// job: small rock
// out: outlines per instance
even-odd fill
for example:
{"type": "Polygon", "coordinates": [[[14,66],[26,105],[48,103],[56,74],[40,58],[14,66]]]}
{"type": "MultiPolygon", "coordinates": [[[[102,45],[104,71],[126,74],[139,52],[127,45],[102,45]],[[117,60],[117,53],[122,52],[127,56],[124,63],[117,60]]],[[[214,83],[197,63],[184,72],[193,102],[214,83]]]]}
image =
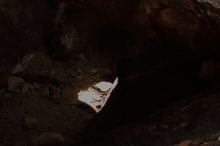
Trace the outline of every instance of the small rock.
{"type": "Polygon", "coordinates": [[[17,64],[11,72],[11,74],[15,74],[20,73],[24,71],[25,67],[27,67],[29,63],[34,56],[36,54],[30,54],[28,55],[23,57],[23,58],[22,62],[17,64]]]}
{"type": "Polygon", "coordinates": [[[182,123],[178,126],[181,128],[184,128],[188,126],[188,124],[186,123],[182,123]]]}
{"type": "Polygon", "coordinates": [[[219,135],[217,140],[220,141],[220,137],[219,135]]]}
{"type": "Polygon", "coordinates": [[[28,92],[29,91],[34,89],[33,85],[26,83],[25,83],[22,88],[21,94],[22,92],[23,94],[28,92]]]}
{"type": "Polygon", "coordinates": [[[6,93],[5,96],[7,98],[9,98],[13,96],[9,93],[6,93]]]}
{"type": "MultiPolygon", "coordinates": [[[[78,37],[78,33],[74,27],[70,27],[64,26],[64,30],[63,28],[64,31],[60,38],[62,46],[65,48],[66,52],[70,52],[72,50],[76,48],[79,43],[80,38],[78,37]]],[[[65,6],[65,3],[64,4],[65,6]]]]}
{"type": "Polygon", "coordinates": [[[200,145],[204,142],[203,141],[202,139],[197,139],[195,140],[192,141],[194,142],[190,143],[194,146],[195,144],[195,146],[200,145]]]}
{"type": "Polygon", "coordinates": [[[100,71],[103,75],[110,76],[112,75],[112,71],[111,70],[106,68],[107,69],[100,69],[100,71]]]}
{"type": "Polygon", "coordinates": [[[98,73],[98,69],[91,69],[89,72],[92,74],[97,74],[98,73]]]}
{"type": "Polygon", "coordinates": [[[37,127],[39,123],[37,119],[33,117],[29,117],[25,118],[23,122],[23,126],[28,129],[32,129],[37,127]]]}
{"type": "Polygon", "coordinates": [[[65,142],[64,138],[60,133],[52,132],[45,132],[43,133],[39,136],[34,138],[33,141],[34,144],[40,146],[63,146],[65,142]]]}
{"type": "Polygon", "coordinates": [[[11,74],[15,74],[20,73],[24,71],[23,65],[20,63],[18,63],[11,72],[11,74]]]}
{"type": "Polygon", "coordinates": [[[79,68],[76,72],[75,76],[76,75],[75,77],[78,79],[81,79],[84,75],[84,71],[80,69],[79,68]]]}
{"type": "Polygon", "coordinates": [[[42,87],[36,82],[34,82],[34,86],[33,84],[34,89],[38,90],[39,89],[42,87]]]}
{"type": "Polygon", "coordinates": [[[36,54],[34,53],[27,55],[23,57],[22,64],[26,66],[27,66],[32,59],[36,54]]]}
{"type": "Polygon", "coordinates": [[[41,91],[40,89],[40,95],[44,97],[49,97],[50,96],[49,89],[45,87],[44,88],[43,87],[41,91]]]}
{"type": "Polygon", "coordinates": [[[61,98],[62,97],[62,93],[60,89],[54,86],[51,86],[49,89],[49,98],[53,100],[56,100],[61,98]]]}
{"type": "Polygon", "coordinates": [[[180,143],[174,146],[190,146],[192,142],[191,140],[185,140],[180,143]]]}
{"type": "Polygon", "coordinates": [[[87,60],[85,56],[83,55],[85,54],[79,54],[78,56],[77,54],[77,59],[80,61],[86,61],[87,60]]]}
{"type": "Polygon", "coordinates": [[[24,83],[24,80],[21,78],[14,76],[12,76],[8,78],[7,81],[7,87],[9,91],[14,91],[19,88],[22,88],[24,83]]]}

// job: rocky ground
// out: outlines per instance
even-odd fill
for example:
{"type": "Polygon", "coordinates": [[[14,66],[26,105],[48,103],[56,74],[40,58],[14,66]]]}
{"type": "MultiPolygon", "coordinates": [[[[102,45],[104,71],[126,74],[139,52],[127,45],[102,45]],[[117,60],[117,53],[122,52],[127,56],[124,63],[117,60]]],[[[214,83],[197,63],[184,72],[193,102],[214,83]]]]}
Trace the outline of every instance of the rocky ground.
{"type": "Polygon", "coordinates": [[[98,138],[96,136],[96,141],[91,140],[89,144],[96,143],[96,145],[116,145],[123,146],[123,145],[136,146],[143,145],[160,146],[217,146],[220,144],[219,137],[220,136],[219,132],[220,128],[219,123],[220,122],[219,115],[219,106],[220,108],[219,99],[219,87],[213,87],[195,95],[191,98],[182,100],[171,105],[169,107],[163,108],[160,111],[150,115],[144,120],[139,122],[130,123],[130,124],[121,126],[113,129],[104,134],[99,135],[98,138]]]}
{"type": "Polygon", "coordinates": [[[62,145],[67,145],[71,143],[75,143],[78,139],[83,130],[87,124],[92,118],[95,115],[93,111],[88,108],[81,107],[77,99],[77,94],[80,90],[88,88],[92,84],[96,83],[102,79],[107,79],[112,75],[111,71],[108,67],[104,68],[99,68],[95,66],[88,68],[88,61],[83,54],[76,57],[74,63],[67,63],[52,61],[44,52],[37,52],[25,56],[21,62],[17,64],[11,72],[11,75],[7,78],[5,88],[1,88],[1,97],[0,102],[1,106],[0,119],[1,126],[0,130],[1,140],[1,144],[18,146],[42,144],[62,145]]]}
{"type": "Polygon", "coordinates": [[[97,115],[89,108],[81,105],[77,100],[77,92],[88,87],[94,83],[103,80],[111,80],[112,74],[111,66],[102,67],[98,67],[96,62],[92,67],[92,59],[85,54],[81,54],[74,59],[73,63],[66,63],[52,60],[44,52],[35,52],[24,57],[14,68],[11,72],[11,75],[7,78],[5,88],[1,88],[1,102],[0,117],[1,129],[0,134],[1,136],[0,141],[2,145],[7,146],[57,145],[57,146],[66,145],[103,145],[138,146],[142,145],[161,146],[215,146],[219,145],[220,130],[219,121],[220,123],[219,113],[220,107],[219,100],[220,95],[218,86],[211,87],[198,93],[191,98],[186,98],[178,101],[157,111],[139,120],[121,124],[112,124],[106,121],[106,117],[102,113],[97,115]]]}

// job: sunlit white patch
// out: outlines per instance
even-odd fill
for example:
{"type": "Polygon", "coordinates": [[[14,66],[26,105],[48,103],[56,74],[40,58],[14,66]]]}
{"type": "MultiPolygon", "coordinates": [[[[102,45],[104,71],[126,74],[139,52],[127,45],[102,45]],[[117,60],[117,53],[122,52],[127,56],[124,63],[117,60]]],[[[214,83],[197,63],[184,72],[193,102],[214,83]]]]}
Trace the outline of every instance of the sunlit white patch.
{"type": "Polygon", "coordinates": [[[90,87],[86,90],[81,90],[78,94],[78,100],[88,105],[94,109],[96,113],[100,112],[105,105],[109,98],[113,89],[117,86],[118,82],[118,78],[116,78],[114,82],[114,83],[107,82],[103,81],[96,84],[91,87],[90,87]]]}

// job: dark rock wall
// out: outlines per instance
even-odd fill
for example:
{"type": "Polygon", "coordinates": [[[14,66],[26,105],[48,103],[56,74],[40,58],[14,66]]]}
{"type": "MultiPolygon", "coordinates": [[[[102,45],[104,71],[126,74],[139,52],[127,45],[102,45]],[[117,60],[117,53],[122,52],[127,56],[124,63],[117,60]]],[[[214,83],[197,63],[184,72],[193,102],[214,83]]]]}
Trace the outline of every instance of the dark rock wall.
{"type": "Polygon", "coordinates": [[[0,16],[2,20],[0,24],[1,56],[0,64],[10,64],[17,61],[19,57],[30,51],[40,49],[47,50],[50,55],[55,59],[64,59],[85,51],[96,52],[107,51],[116,63],[124,64],[118,68],[127,68],[118,74],[125,74],[122,72],[128,72],[125,78],[130,78],[129,72],[133,72],[131,76],[138,76],[141,80],[149,70],[154,74],[154,72],[160,72],[161,68],[166,68],[166,64],[172,68],[179,67],[182,72],[189,71],[185,74],[198,73],[200,62],[205,59],[219,56],[219,26],[217,17],[206,13],[214,8],[201,6],[197,1],[193,0],[178,1],[166,0],[140,0],[136,1],[124,0],[107,0],[97,0],[93,1],[81,0],[64,0],[60,1],[42,0],[38,0],[32,1],[28,0],[20,1],[16,0],[12,2],[4,0],[1,0],[0,5],[1,11],[0,16]],[[134,75],[136,71],[139,75],[134,75]],[[154,68],[160,68],[159,70],[154,68]]]}
{"type": "MultiPolygon", "coordinates": [[[[114,29],[131,35],[134,42],[136,42],[137,48],[142,48],[153,39],[160,42],[162,41],[174,43],[174,41],[183,43],[193,51],[197,51],[197,55],[199,54],[216,51],[218,39],[217,35],[218,31],[216,24],[212,24],[206,16],[201,11],[196,1],[188,0],[183,2],[178,0],[174,2],[169,0],[154,1],[148,0],[142,1],[140,0],[135,2],[127,0],[113,1],[115,0],[107,1],[85,1],[75,1],[63,0],[66,4],[59,20],[56,20],[59,14],[60,6],[62,2],[49,0],[45,1],[41,0],[32,1],[26,0],[21,2],[19,1],[8,2],[10,1],[1,0],[1,14],[0,16],[2,21],[1,26],[1,43],[2,51],[6,49],[22,48],[16,52],[22,54],[23,50],[39,49],[43,46],[42,44],[47,36],[52,37],[59,37],[60,33],[67,33],[72,30],[63,31],[68,27],[76,27],[77,32],[81,38],[82,44],[77,46],[87,48],[91,45],[91,41],[99,41],[92,39],[97,33],[106,29],[114,29]],[[52,36],[47,34],[54,32],[52,36]],[[208,35],[210,39],[206,39],[208,35]]],[[[128,50],[124,50],[125,53],[128,50]]]]}
{"type": "Polygon", "coordinates": [[[14,62],[14,60],[20,56],[22,56],[29,51],[39,49],[42,45],[42,41],[45,34],[48,33],[53,25],[53,18],[58,8],[52,6],[49,1],[38,0],[34,1],[27,0],[21,1],[18,0],[12,1],[1,0],[0,5],[0,20],[1,18],[0,29],[1,54],[1,59],[7,58],[7,61],[3,62],[14,62]]]}

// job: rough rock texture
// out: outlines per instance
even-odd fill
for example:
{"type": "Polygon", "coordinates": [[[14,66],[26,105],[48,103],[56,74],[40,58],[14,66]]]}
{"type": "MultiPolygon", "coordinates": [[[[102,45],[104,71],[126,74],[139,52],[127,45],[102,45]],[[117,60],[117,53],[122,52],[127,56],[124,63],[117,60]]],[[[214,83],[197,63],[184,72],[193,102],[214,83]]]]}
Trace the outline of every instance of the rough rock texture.
{"type": "MultiPolygon", "coordinates": [[[[152,123],[148,114],[173,100],[190,96],[201,87],[201,77],[213,79],[218,78],[219,66],[218,60],[220,53],[220,36],[219,10],[205,3],[199,3],[195,0],[92,0],[54,0],[33,0],[15,1],[0,0],[0,16],[1,20],[0,27],[0,75],[1,80],[0,105],[0,133],[1,143],[8,145],[31,145],[33,137],[38,139],[36,144],[56,144],[71,145],[80,142],[101,145],[152,145],[189,144],[186,140],[195,137],[204,132],[208,134],[209,125],[214,125],[212,128],[218,131],[219,124],[218,113],[218,95],[194,100],[186,103],[182,109],[169,107],[167,113],[162,112],[153,116],[152,123]],[[119,75],[119,85],[103,112],[96,116],[87,109],[78,104],[77,97],[77,92],[88,87],[97,81],[110,80],[119,75]],[[24,117],[34,116],[40,123],[36,128],[25,129],[20,125],[24,117]],[[91,141],[86,141],[84,135],[93,137],[95,139],[87,138],[91,141]],[[141,123],[135,120],[149,118],[141,123]],[[22,57],[32,51],[36,52],[23,58],[22,57]],[[7,83],[6,76],[13,76],[7,83]],[[125,123],[125,127],[116,127],[125,123]],[[214,124],[208,122],[213,118],[214,124]],[[192,130],[184,133],[187,128],[192,130]],[[206,114],[200,116],[200,111],[206,114]],[[126,122],[136,122],[135,125],[126,122]],[[195,124],[202,125],[194,128],[195,124]],[[213,105],[211,109],[206,107],[213,105]],[[214,60],[210,64],[209,60],[214,60]],[[78,141],[81,137],[83,141],[78,141]]],[[[32,128],[32,121],[27,121],[32,128]]]]}
{"type": "Polygon", "coordinates": [[[1,82],[14,65],[26,54],[34,50],[38,50],[43,48],[43,43],[48,32],[50,32],[54,23],[54,16],[56,15],[57,7],[51,3],[56,3],[55,1],[53,2],[41,0],[37,1],[31,1],[27,0],[21,1],[17,0],[13,1],[1,0],[0,3],[0,19],[2,20],[0,24],[0,44],[1,42],[0,51],[0,68],[5,69],[0,71],[1,77],[1,82]]]}
{"type": "Polygon", "coordinates": [[[33,140],[35,145],[40,146],[63,146],[65,142],[65,141],[63,137],[60,133],[50,132],[46,132],[44,133],[43,133],[39,136],[37,137],[33,140]]]}
{"type": "Polygon", "coordinates": [[[39,122],[36,118],[32,117],[27,117],[25,118],[24,119],[22,125],[25,127],[23,128],[31,129],[36,128],[38,126],[39,122]]]}
{"type": "MultiPolygon", "coordinates": [[[[78,52],[82,48],[87,48],[92,45],[91,42],[93,37],[98,35],[98,31],[112,31],[111,27],[114,31],[125,32],[131,35],[131,36],[141,49],[147,44],[145,43],[152,39],[161,42],[162,45],[161,39],[166,38],[170,41],[174,39],[176,41],[181,42],[189,47],[189,49],[198,50],[197,55],[208,53],[212,53],[217,50],[215,45],[217,32],[216,29],[209,25],[208,18],[201,14],[196,2],[189,0],[184,2],[180,1],[173,2],[168,0],[156,1],[147,0],[134,2],[127,0],[113,1],[102,1],[96,0],[91,2],[89,1],[72,1],[64,0],[67,4],[67,6],[63,7],[61,2],[57,1],[32,1],[34,2],[27,1],[21,2],[17,1],[11,2],[2,0],[1,5],[3,21],[4,19],[6,24],[1,24],[2,30],[2,43],[5,44],[3,48],[17,48],[24,51],[19,51],[20,53],[26,51],[34,49],[38,49],[42,47],[40,44],[45,41],[45,35],[49,37],[47,42],[51,48],[49,49],[53,55],[56,46],[61,48],[55,55],[60,53],[64,55],[63,51],[75,50],[74,53],[78,52]],[[207,40],[206,38],[206,35],[213,39],[207,40]],[[12,47],[10,42],[14,42],[12,47]],[[161,36],[160,34],[164,34],[166,36],[161,36]],[[11,32],[8,30],[15,30],[11,32]]],[[[122,40],[126,38],[118,38],[122,40]]],[[[127,50],[123,50],[123,52],[127,52],[127,50]]],[[[97,47],[96,45],[93,49],[97,47]]]]}
{"type": "Polygon", "coordinates": [[[60,62],[52,60],[45,52],[40,51],[27,55],[32,57],[24,57],[21,62],[23,70],[9,77],[6,88],[1,88],[0,97],[0,124],[1,122],[0,131],[1,136],[0,141],[6,145],[51,145],[53,146],[70,145],[77,142],[89,123],[96,114],[86,106],[80,104],[77,99],[77,94],[80,90],[85,89],[97,82],[107,79],[106,81],[110,80],[109,73],[110,68],[106,64],[105,68],[97,68],[98,62],[91,64],[92,61],[84,56],[84,60],[80,60],[76,58],[74,62],[60,62]],[[108,72],[106,76],[104,72],[108,72]]]}
{"type": "MultiPolygon", "coordinates": [[[[124,125],[120,125],[110,130],[102,128],[99,124],[100,129],[96,127],[97,129],[89,134],[90,133],[85,133],[85,137],[82,140],[83,146],[89,145],[93,145],[93,144],[102,146],[103,145],[110,146],[131,145],[138,146],[142,145],[161,146],[215,146],[219,145],[220,128],[219,123],[219,95],[220,97],[219,87],[210,88],[197,94],[191,98],[181,100],[168,107],[164,108],[157,112],[153,113],[144,120],[144,119],[124,125]],[[99,135],[92,135],[98,131],[99,135]]],[[[108,123],[107,120],[104,124],[108,123]]]]}
{"type": "Polygon", "coordinates": [[[113,56],[124,56],[126,59],[131,54],[135,57],[142,52],[146,52],[143,54],[150,54],[147,61],[156,62],[152,59],[165,53],[162,51],[166,49],[166,56],[173,54],[186,57],[193,56],[201,58],[209,57],[218,52],[218,29],[214,24],[210,22],[206,15],[202,14],[197,2],[193,0],[181,1],[174,2],[170,0],[155,1],[149,0],[145,0],[131,1],[127,0],[113,1],[115,0],[107,1],[96,0],[91,2],[86,0],[82,1],[71,1],[65,0],[61,1],[35,1],[31,2],[27,0],[22,2],[18,1],[11,2],[3,0],[1,2],[1,16],[4,21],[1,25],[2,30],[1,37],[3,51],[10,49],[12,51],[2,52],[1,54],[9,53],[10,57],[15,59],[5,60],[5,55],[1,57],[4,62],[13,62],[19,55],[15,55],[14,51],[22,55],[26,52],[35,49],[46,48],[51,55],[56,59],[65,59],[76,54],[83,50],[88,49],[92,51],[99,51],[112,48],[115,50],[113,56]],[[157,48],[160,54],[152,52],[152,45],[157,48]],[[208,34],[209,39],[205,39],[208,34]],[[120,49],[120,53],[115,51],[120,49]],[[177,46],[181,44],[182,47],[177,46]],[[163,46],[165,49],[161,50],[163,46]]]}
{"type": "Polygon", "coordinates": [[[211,3],[214,7],[219,8],[220,8],[220,1],[218,0],[197,0],[200,2],[206,2],[211,3]]]}
{"type": "Polygon", "coordinates": [[[10,91],[14,91],[19,90],[19,87],[21,89],[24,83],[24,80],[21,78],[14,76],[12,76],[8,78],[7,83],[7,89],[10,91]]]}

